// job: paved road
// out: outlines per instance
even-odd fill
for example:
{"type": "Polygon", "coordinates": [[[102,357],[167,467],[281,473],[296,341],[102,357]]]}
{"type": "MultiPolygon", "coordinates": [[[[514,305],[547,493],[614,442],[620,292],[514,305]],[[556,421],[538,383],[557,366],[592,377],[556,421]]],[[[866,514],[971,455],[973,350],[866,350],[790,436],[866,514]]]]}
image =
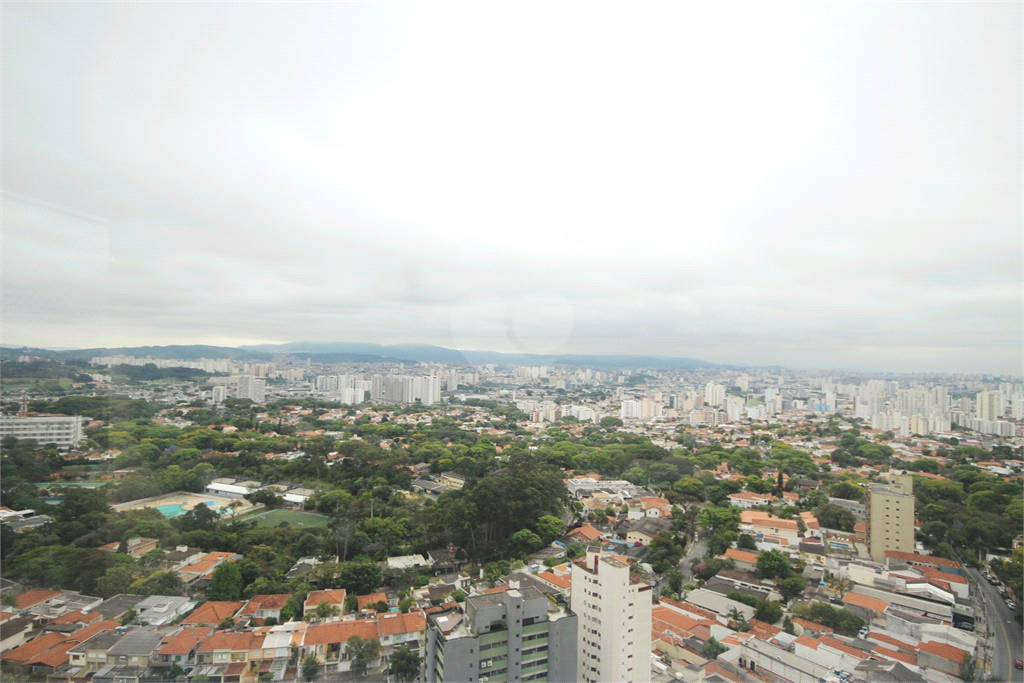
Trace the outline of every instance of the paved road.
{"type": "Polygon", "coordinates": [[[1014,669],[1014,659],[1024,659],[1024,636],[1020,627],[1013,618],[1013,611],[1007,607],[997,588],[988,584],[977,570],[967,569],[969,576],[972,580],[972,589],[976,590],[982,604],[982,611],[986,620],[985,629],[993,632],[989,650],[991,658],[991,666],[989,670],[992,676],[1011,683],[1024,683],[1024,670],[1014,669]]]}
{"type": "Polygon", "coordinates": [[[707,542],[704,538],[699,541],[690,544],[685,555],[677,566],[682,572],[684,576],[684,583],[692,580],[692,573],[690,565],[693,558],[702,557],[707,553],[707,542]]]}

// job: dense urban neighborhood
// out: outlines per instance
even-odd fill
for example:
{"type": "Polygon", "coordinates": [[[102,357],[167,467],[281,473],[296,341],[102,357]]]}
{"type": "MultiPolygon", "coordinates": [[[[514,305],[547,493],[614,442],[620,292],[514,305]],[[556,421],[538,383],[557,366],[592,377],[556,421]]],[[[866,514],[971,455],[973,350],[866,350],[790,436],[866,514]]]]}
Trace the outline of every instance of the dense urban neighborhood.
{"type": "Polygon", "coordinates": [[[0,668],[4,681],[125,683],[367,680],[496,683],[535,681],[737,683],[945,683],[1024,680],[1022,641],[1024,382],[993,376],[815,374],[756,368],[474,363],[345,359],[299,354],[256,359],[160,356],[126,351],[78,358],[3,350],[2,454],[0,668]]]}

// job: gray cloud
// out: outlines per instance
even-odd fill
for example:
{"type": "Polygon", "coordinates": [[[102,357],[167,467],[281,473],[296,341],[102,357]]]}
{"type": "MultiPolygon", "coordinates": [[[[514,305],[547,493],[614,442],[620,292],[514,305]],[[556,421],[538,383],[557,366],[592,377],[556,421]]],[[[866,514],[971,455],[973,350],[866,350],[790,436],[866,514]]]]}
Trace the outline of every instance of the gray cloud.
{"type": "Polygon", "coordinates": [[[258,3],[10,3],[3,4],[3,342],[53,346],[332,340],[434,343],[472,349],[673,354],[724,362],[869,369],[979,371],[1021,374],[1021,60],[1020,5],[1009,3],[738,4],[697,7],[655,4],[624,13],[582,4],[500,6],[258,3]]]}

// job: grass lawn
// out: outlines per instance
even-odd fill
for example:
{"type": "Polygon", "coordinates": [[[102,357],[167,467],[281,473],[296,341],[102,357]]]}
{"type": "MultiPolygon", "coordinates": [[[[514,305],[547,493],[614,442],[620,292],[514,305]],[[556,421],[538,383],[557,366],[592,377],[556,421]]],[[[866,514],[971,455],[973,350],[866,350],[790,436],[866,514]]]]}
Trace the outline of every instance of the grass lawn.
{"type": "Polygon", "coordinates": [[[275,527],[286,521],[292,527],[300,526],[310,528],[326,527],[330,521],[329,517],[312,513],[292,510],[272,510],[246,518],[246,520],[255,520],[260,527],[275,527]]]}

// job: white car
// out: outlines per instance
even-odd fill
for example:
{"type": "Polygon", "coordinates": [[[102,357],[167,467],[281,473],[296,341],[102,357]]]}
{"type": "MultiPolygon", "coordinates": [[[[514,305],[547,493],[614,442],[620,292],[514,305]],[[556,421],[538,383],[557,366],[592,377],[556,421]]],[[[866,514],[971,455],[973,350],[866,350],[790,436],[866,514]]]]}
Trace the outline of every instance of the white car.
{"type": "Polygon", "coordinates": [[[1006,603],[1007,607],[1012,610],[1015,610],[1016,605],[1015,604],[1015,603],[1010,600],[1007,600],[1006,603]]]}

